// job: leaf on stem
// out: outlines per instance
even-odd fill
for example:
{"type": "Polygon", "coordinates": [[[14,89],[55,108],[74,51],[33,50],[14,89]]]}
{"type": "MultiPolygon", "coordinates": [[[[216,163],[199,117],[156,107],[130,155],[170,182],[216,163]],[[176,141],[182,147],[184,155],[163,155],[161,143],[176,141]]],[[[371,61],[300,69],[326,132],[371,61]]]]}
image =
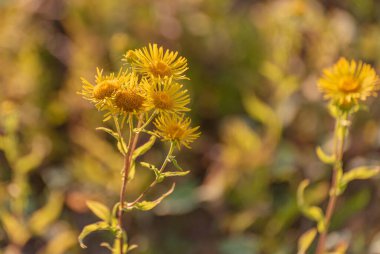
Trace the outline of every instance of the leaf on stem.
{"type": "Polygon", "coordinates": [[[117,140],[117,147],[121,154],[125,155],[128,149],[126,144],[125,143],[124,139],[116,132],[108,128],[104,127],[99,127],[95,129],[98,130],[100,130],[105,132],[112,136],[113,137],[117,140]]]}
{"type": "Polygon", "coordinates": [[[369,179],[379,174],[380,172],[380,167],[370,168],[366,166],[361,166],[363,167],[358,167],[351,170],[345,173],[344,173],[339,182],[339,184],[337,192],[339,194],[343,193],[349,183],[354,180],[360,180],[369,179]]]}
{"type": "Polygon", "coordinates": [[[316,149],[316,153],[319,159],[326,164],[334,164],[335,162],[335,156],[333,155],[329,155],[324,152],[320,146],[319,145],[316,149]]]}
{"type": "Polygon", "coordinates": [[[119,136],[117,132],[115,132],[112,130],[108,128],[104,127],[97,127],[96,130],[100,130],[105,132],[107,133],[113,137],[117,140],[119,140],[119,136]]]}
{"type": "Polygon", "coordinates": [[[182,171],[178,172],[177,170],[177,172],[173,171],[169,171],[167,172],[161,173],[162,176],[167,177],[182,176],[188,175],[187,174],[191,171],[182,171]]]}
{"type": "Polygon", "coordinates": [[[129,212],[129,210],[136,209],[144,211],[147,211],[152,209],[158,205],[159,203],[173,192],[175,187],[175,183],[173,183],[172,187],[165,193],[160,197],[153,201],[146,201],[138,202],[132,205],[128,204],[127,203],[126,208],[129,212]]]}
{"type": "Polygon", "coordinates": [[[149,140],[144,144],[136,149],[135,150],[132,157],[134,161],[137,157],[138,157],[144,154],[154,145],[156,138],[156,136],[151,136],[149,140]]]}
{"type": "Polygon", "coordinates": [[[131,166],[129,170],[128,177],[128,181],[130,181],[134,178],[136,169],[136,166],[135,161],[132,161],[131,164],[131,166]]]}
{"type": "Polygon", "coordinates": [[[83,239],[91,233],[97,231],[111,230],[111,227],[106,222],[102,221],[100,222],[95,223],[85,226],[82,230],[82,231],[78,237],[79,243],[82,248],[87,248],[87,246],[83,243],[83,239]]]}
{"type": "Polygon", "coordinates": [[[170,161],[178,170],[183,171],[183,170],[179,165],[176,159],[175,160],[175,156],[171,156],[170,159],[170,161]]]}
{"type": "Polygon", "coordinates": [[[140,162],[140,165],[151,170],[155,173],[156,179],[160,176],[160,174],[159,170],[155,165],[145,162],[140,162]]]}
{"type": "Polygon", "coordinates": [[[304,215],[310,219],[316,221],[317,223],[318,232],[324,232],[326,228],[325,223],[325,221],[322,209],[316,206],[311,206],[305,203],[304,197],[304,193],[306,188],[309,184],[309,180],[306,179],[302,181],[298,187],[297,194],[297,202],[299,207],[304,215]]]}
{"type": "Polygon", "coordinates": [[[99,202],[93,201],[87,201],[86,203],[89,209],[99,218],[108,223],[110,219],[110,212],[108,208],[103,204],[99,202]]]}
{"type": "Polygon", "coordinates": [[[317,233],[317,230],[314,228],[312,228],[302,234],[298,241],[298,250],[297,254],[305,254],[314,240],[317,233]]]}

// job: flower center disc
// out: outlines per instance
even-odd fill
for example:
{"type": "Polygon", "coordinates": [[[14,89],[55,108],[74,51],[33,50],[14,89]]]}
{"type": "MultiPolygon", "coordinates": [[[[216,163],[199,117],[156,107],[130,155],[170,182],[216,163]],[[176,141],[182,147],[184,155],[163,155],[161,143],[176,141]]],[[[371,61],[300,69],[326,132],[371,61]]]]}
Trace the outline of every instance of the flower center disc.
{"type": "Polygon", "coordinates": [[[339,85],[339,89],[344,92],[353,92],[358,90],[359,86],[359,82],[358,82],[351,77],[346,77],[341,81],[339,85]]]}
{"type": "Polygon", "coordinates": [[[150,69],[153,74],[157,77],[160,76],[170,76],[171,74],[171,70],[169,66],[165,63],[161,61],[156,61],[151,65],[150,69]]]}
{"type": "Polygon", "coordinates": [[[184,129],[180,127],[182,126],[176,125],[172,125],[168,127],[168,132],[169,136],[170,136],[174,139],[180,139],[182,138],[184,134],[184,129]]]}
{"type": "Polygon", "coordinates": [[[107,80],[100,83],[94,87],[93,94],[94,98],[100,100],[104,99],[108,97],[111,97],[114,92],[121,87],[115,81],[111,80],[107,80]]]}
{"type": "Polygon", "coordinates": [[[122,91],[118,93],[117,93],[115,97],[115,105],[120,109],[121,109],[126,112],[132,112],[136,110],[140,110],[142,106],[144,101],[144,97],[140,95],[133,91],[122,91]]]}
{"type": "Polygon", "coordinates": [[[163,92],[157,92],[155,93],[154,93],[152,97],[153,97],[153,104],[154,104],[156,108],[163,109],[168,109],[172,108],[173,104],[173,103],[170,97],[167,93],[163,92]]]}

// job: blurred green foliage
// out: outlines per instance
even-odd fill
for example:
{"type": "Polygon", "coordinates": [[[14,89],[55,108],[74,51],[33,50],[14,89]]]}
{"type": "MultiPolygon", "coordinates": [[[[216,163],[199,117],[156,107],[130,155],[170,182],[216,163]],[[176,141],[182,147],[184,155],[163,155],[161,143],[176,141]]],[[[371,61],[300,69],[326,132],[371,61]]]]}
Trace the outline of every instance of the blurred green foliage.
{"type": "MultiPolygon", "coordinates": [[[[329,151],[333,123],[316,88],[316,80],[323,68],[333,63],[340,56],[361,59],[380,69],[380,2],[375,0],[355,1],[280,0],[270,1],[224,0],[135,0],[90,1],[86,0],[20,1],[2,0],[0,4],[0,135],[1,139],[0,166],[0,250],[5,253],[105,253],[98,245],[106,235],[89,236],[87,250],[80,249],[75,239],[83,226],[97,221],[85,205],[86,200],[97,200],[110,205],[118,195],[121,159],[105,134],[94,130],[102,118],[75,93],[80,89],[80,76],[91,79],[97,66],[104,66],[106,71],[118,68],[120,57],[127,50],[154,42],[179,51],[189,59],[190,79],[186,84],[193,97],[193,117],[202,127],[203,136],[189,153],[181,154],[182,167],[192,169],[192,173],[182,179],[176,192],[151,213],[139,214],[133,212],[126,224],[133,237],[130,241],[141,246],[135,253],[194,253],[198,254],[229,253],[261,253],[276,254],[295,253],[298,237],[313,225],[301,215],[296,203],[296,189],[302,179],[309,178],[314,184],[307,188],[306,198],[310,203],[324,205],[328,187],[326,166],[319,162],[314,150],[316,143],[329,151]]],[[[331,226],[333,243],[345,240],[350,242],[350,253],[379,253],[380,230],[378,201],[380,197],[378,179],[366,183],[356,182],[349,186],[341,200],[331,226]]],[[[375,163],[380,151],[380,104],[376,99],[368,112],[363,112],[354,119],[344,161],[345,168],[375,163]]],[[[150,175],[142,173],[128,189],[128,196],[134,198],[149,181],[150,175]]],[[[150,161],[162,160],[160,153],[152,151],[150,161]]]]}

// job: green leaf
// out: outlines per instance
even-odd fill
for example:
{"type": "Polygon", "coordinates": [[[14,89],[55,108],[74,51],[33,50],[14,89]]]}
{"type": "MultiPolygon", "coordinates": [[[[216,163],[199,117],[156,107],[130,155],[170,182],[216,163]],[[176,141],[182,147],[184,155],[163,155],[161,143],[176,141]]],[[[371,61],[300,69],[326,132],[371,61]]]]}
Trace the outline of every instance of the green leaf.
{"type": "Polygon", "coordinates": [[[188,175],[187,174],[191,171],[185,171],[181,172],[183,171],[180,172],[176,171],[178,172],[174,172],[168,171],[169,172],[165,172],[161,174],[162,176],[167,177],[182,176],[188,175]]]}
{"type": "Polygon", "coordinates": [[[160,197],[153,201],[146,201],[138,202],[132,205],[128,204],[127,203],[126,209],[129,210],[136,209],[144,211],[147,211],[152,209],[158,205],[159,203],[173,192],[175,187],[175,185],[173,182],[172,188],[171,186],[170,190],[165,193],[160,197]]]}
{"type": "Polygon", "coordinates": [[[170,158],[170,162],[179,170],[183,171],[183,170],[179,165],[176,159],[175,160],[175,156],[171,156],[170,158]]]}
{"type": "Polygon", "coordinates": [[[125,155],[127,153],[128,149],[124,141],[124,139],[119,139],[121,140],[117,142],[117,147],[119,151],[122,155],[125,155]]]}
{"type": "Polygon", "coordinates": [[[99,202],[93,201],[87,201],[86,203],[88,207],[97,217],[101,219],[105,222],[109,223],[110,219],[110,210],[103,204],[99,202]]]}
{"type": "Polygon", "coordinates": [[[158,178],[160,175],[160,173],[158,169],[155,165],[145,162],[140,162],[140,165],[151,170],[155,173],[156,178],[158,178]]]}
{"type": "Polygon", "coordinates": [[[87,236],[93,232],[98,231],[107,230],[111,230],[111,227],[106,222],[102,221],[100,222],[99,222],[85,226],[82,230],[82,231],[78,237],[79,243],[82,248],[87,248],[87,246],[83,243],[83,239],[87,236]]]}
{"type": "Polygon", "coordinates": [[[300,209],[305,216],[312,220],[316,221],[318,225],[317,225],[319,233],[320,232],[324,232],[326,228],[325,221],[322,209],[316,206],[310,206],[304,202],[304,193],[306,188],[309,184],[309,180],[305,179],[300,184],[297,191],[297,202],[300,209]]]}
{"type": "Polygon", "coordinates": [[[121,253],[128,253],[128,245],[125,239],[121,237],[117,237],[117,239],[116,237],[113,244],[113,248],[111,248],[112,252],[112,254],[120,254],[120,241],[123,241],[124,242],[123,247],[123,252],[121,253]]]}
{"type": "Polygon", "coordinates": [[[105,132],[112,136],[113,137],[117,140],[119,140],[119,136],[118,133],[108,128],[104,127],[97,127],[96,130],[100,130],[105,132]]]}
{"type": "Polygon", "coordinates": [[[134,178],[136,169],[136,165],[134,161],[132,161],[131,166],[129,170],[128,177],[128,181],[130,181],[134,178]]]}
{"type": "Polygon", "coordinates": [[[371,178],[379,174],[380,172],[380,168],[378,167],[374,168],[371,168],[364,166],[356,168],[355,168],[345,173],[344,173],[339,182],[339,186],[337,192],[339,194],[343,193],[349,183],[354,180],[362,180],[371,178]]]}
{"type": "Polygon", "coordinates": [[[303,233],[298,241],[298,254],[305,254],[314,240],[317,233],[317,229],[313,228],[303,233]]]}
{"type": "Polygon", "coordinates": [[[156,138],[156,136],[151,136],[149,140],[144,144],[136,149],[133,153],[133,157],[132,155],[133,160],[134,160],[138,157],[144,154],[154,145],[156,138]]]}
{"type": "Polygon", "coordinates": [[[158,169],[155,165],[145,162],[140,162],[140,165],[144,167],[154,171],[158,171],[158,169]]]}
{"type": "Polygon", "coordinates": [[[121,154],[125,155],[128,149],[126,144],[125,143],[124,139],[121,137],[120,137],[118,133],[108,128],[104,127],[99,127],[95,129],[98,130],[100,130],[105,132],[112,136],[113,137],[117,140],[117,147],[121,154]]]}
{"type": "Polygon", "coordinates": [[[316,153],[319,159],[323,162],[327,164],[334,164],[335,162],[335,156],[333,155],[329,155],[324,152],[320,146],[319,145],[316,149],[316,153]]]}

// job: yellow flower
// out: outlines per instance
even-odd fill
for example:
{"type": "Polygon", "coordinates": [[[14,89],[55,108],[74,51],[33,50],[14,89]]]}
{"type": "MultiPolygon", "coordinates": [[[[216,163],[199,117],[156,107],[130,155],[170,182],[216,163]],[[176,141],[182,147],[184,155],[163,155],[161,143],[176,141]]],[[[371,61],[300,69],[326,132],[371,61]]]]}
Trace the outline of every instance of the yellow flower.
{"type": "Polygon", "coordinates": [[[116,93],[113,97],[113,105],[118,113],[126,114],[130,114],[141,113],[147,109],[147,99],[146,94],[142,87],[139,83],[138,76],[134,73],[130,73],[124,83],[116,93]]]}
{"type": "Polygon", "coordinates": [[[179,150],[182,145],[190,149],[190,143],[191,143],[200,136],[200,132],[197,132],[200,126],[192,128],[190,127],[191,119],[187,117],[172,114],[170,115],[161,115],[156,118],[154,124],[157,129],[156,132],[161,138],[164,141],[169,141],[174,142],[179,150]]]}
{"type": "Polygon", "coordinates": [[[97,69],[97,74],[95,77],[95,85],[91,84],[90,82],[83,78],[81,78],[82,84],[82,91],[78,93],[83,96],[83,98],[90,101],[95,104],[96,107],[100,110],[108,109],[110,105],[110,101],[111,99],[121,87],[125,81],[127,77],[127,73],[120,70],[118,74],[112,73],[106,76],[103,76],[103,70],[97,69]]]}
{"type": "Polygon", "coordinates": [[[175,80],[188,79],[183,73],[188,69],[187,64],[186,58],[182,57],[178,57],[178,52],[169,51],[169,50],[164,51],[163,47],[160,47],[156,44],[149,44],[149,50],[147,47],[141,48],[143,49],[129,50],[124,56],[124,61],[129,62],[133,69],[145,77],[149,79],[160,78],[169,78],[171,77],[175,80]]]}
{"type": "Polygon", "coordinates": [[[359,101],[365,101],[367,97],[377,95],[376,93],[379,88],[379,79],[374,70],[371,66],[360,61],[358,63],[353,60],[350,62],[344,58],[341,58],[333,67],[324,70],[322,78],[318,82],[318,86],[326,99],[331,99],[333,103],[340,107],[349,108],[358,104],[359,101]]]}
{"type": "Polygon", "coordinates": [[[184,87],[180,84],[172,81],[172,79],[168,79],[164,80],[160,79],[150,83],[145,80],[144,83],[145,88],[147,91],[149,102],[150,107],[156,109],[160,113],[176,113],[190,111],[186,106],[190,101],[188,93],[186,89],[181,89],[184,87]]]}

